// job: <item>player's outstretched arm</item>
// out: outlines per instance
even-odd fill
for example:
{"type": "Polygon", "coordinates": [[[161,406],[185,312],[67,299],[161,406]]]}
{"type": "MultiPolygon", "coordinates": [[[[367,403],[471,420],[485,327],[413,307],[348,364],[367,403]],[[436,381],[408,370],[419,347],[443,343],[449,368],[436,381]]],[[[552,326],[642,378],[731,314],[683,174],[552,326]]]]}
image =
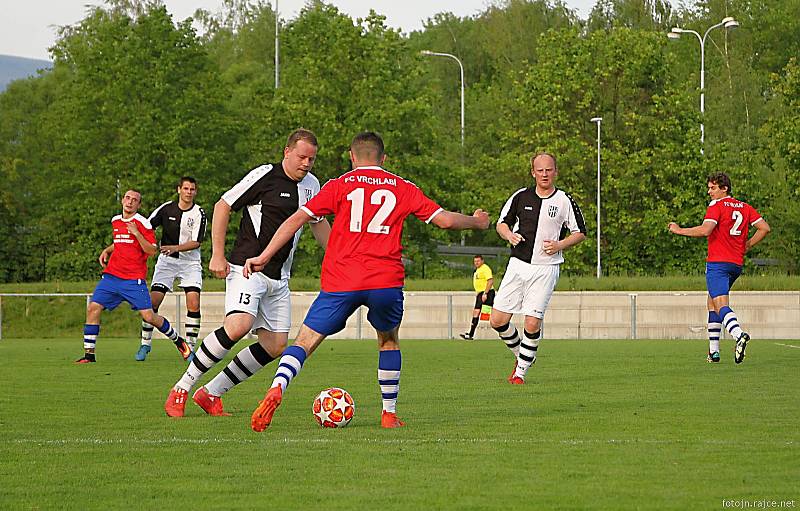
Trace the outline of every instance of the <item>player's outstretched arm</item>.
{"type": "Polygon", "coordinates": [[[747,241],[746,246],[746,250],[748,251],[757,244],[761,242],[767,235],[771,230],[769,224],[762,218],[761,220],[754,224],[756,230],[752,237],[747,241]]]}
{"type": "Polygon", "coordinates": [[[312,233],[317,241],[323,249],[326,249],[330,234],[331,230],[331,227],[327,219],[322,218],[324,219],[319,222],[310,224],[310,226],[312,233]]]}
{"type": "Polygon", "coordinates": [[[668,227],[669,231],[675,234],[690,237],[708,237],[716,226],[716,223],[712,221],[704,221],[703,223],[697,226],[684,228],[680,227],[676,222],[669,222],[668,227]]]}
{"type": "Polygon", "coordinates": [[[471,217],[460,213],[448,211],[443,211],[436,215],[431,221],[433,224],[442,229],[457,230],[471,229],[476,230],[484,230],[488,228],[489,224],[489,220],[488,213],[478,208],[471,217]]]}
{"type": "Polygon", "coordinates": [[[297,211],[283,222],[277,229],[269,243],[259,256],[247,259],[244,265],[243,274],[247,279],[251,274],[262,270],[271,259],[295,234],[303,225],[313,218],[302,209],[297,211]]]}
{"type": "Polygon", "coordinates": [[[221,199],[215,204],[212,220],[212,226],[211,230],[212,240],[212,254],[209,263],[209,268],[216,277],[221,278],[225,278],[228,274],[230,270],[230,266],[224,255],[225,247],[225,240],[231,213],[231,206],[221,199]]]}

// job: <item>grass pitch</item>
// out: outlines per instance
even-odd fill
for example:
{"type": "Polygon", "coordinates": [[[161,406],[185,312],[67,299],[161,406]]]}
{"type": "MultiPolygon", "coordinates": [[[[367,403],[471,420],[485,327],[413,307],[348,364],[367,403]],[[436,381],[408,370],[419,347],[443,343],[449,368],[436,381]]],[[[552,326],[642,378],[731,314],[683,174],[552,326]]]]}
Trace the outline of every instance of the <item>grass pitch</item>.
{"type": "Polygon", "coordinates": [[[0,340],[0,356],[5,363],[0,378],[0,509],[452,509],[456,510],[603,509],[724,509],[724,501],[792,500],[800,508],[800,391],[797,384],[800,351],[792,341],[752,340],[743,365],[734,365],[732,341],[723,342],[723,362],[715,366],[705,362],[706,342],[672,341],[580,341],[544,340],[525,386],[510,386],[505,380],[514,363],[500,341],[402,341],[404,360],[398,411],[408,426],[394,431],[379,428],[380,398],[376,380],[377,352],[374,341],[325,341],[288,390],[270,428],[260,435],[249,430],[249,417],[274,373],[275,362],[223,398],[232,417],[211,418],[190,402],[185,419],[167,419],[162,408],[169,389],[182,373],[183,365],[171,343],[158,338],[146,363],[134,362],[137,340],[100,339],[97,365],[72,365],[82,350],[80,338],[51,340],[9,339],[0,340]],[[349,390],[357,405],[355,420],[343,430],[322,430],[311,416],[311,400],[322,388],[335,385],[349,390]]]}

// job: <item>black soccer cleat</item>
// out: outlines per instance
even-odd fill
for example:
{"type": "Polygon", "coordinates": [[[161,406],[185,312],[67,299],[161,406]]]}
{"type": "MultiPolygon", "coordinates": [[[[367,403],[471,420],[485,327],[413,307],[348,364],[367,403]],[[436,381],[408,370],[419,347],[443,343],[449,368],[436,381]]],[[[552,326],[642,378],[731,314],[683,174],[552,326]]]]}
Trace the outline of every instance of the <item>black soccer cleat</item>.
{"type": "Polygon", "coordinates": [[[750,339],[749,333],[743,332],[736,343],[734,360],[736,364],[740,364],[745,357],[745,352],[747,344],[750,339]]]}

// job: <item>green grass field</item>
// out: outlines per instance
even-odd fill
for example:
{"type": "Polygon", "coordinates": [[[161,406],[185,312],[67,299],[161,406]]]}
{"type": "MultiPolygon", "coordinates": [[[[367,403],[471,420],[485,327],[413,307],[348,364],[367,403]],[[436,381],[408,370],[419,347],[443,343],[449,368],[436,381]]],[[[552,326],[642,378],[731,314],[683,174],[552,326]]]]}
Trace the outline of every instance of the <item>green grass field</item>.
{"type": "Polygon", "coordinates": [[[0,374],[0,509],[368,509],[391,510],[444,509],[462,510],[597,509],[725,509],[722,499],[794,501],[800,507],[800,389],[797,384],[800,351],[792,341],[753,340],[744,364],[734,365],[731,341],[723,342],[724,361],[717,366],[705,363],[705,341],[578,341],[544,340],[526,386],[510,386],[505,379],[514,363],[500,341],[403,341],[404,363],[398,412],[408,425],[395,431],[379,428],[380,398],[376,380],[377,353],[374,341],[325,341],[289,389],[271,427],[260,435],[249,430],[249,417],[274,373],[275,363],[225,396],[225,406],[233,417],[211,418],[191,402],[183,419],[167,419],[161,406],[183,366],[173,346],[161,338],[144,364],[133,361],[137,341],[103,338],[98,343],[98,364],[85,366],[71,364],[81,354],[81,340],[77,338],[48,340],[10,339],[0,340],[0,355],[6,366],[0,374]],[[311,401],[318,391],[333,384],[350,390],[358,407],[352,424],[341,430],[322,430],[311,415],[311,401]]]}

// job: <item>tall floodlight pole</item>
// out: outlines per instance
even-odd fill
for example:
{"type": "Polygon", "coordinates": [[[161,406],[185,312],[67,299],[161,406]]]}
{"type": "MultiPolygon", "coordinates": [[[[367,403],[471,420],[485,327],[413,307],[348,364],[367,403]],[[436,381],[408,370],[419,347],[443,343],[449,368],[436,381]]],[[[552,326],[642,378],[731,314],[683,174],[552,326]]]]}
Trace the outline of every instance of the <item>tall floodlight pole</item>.
{"type": "Polygon", "coordinates": [[[279,89],[279,17],[278,0],[275,0],[275,54],[274,58],[275,76],[275,89],[279,89]]]}
{"type": "Polygon", "coordinates": [[[704,87],[704,58],[705,42],[708,35],[713,29],[723,27],[728,30],[736,28],[740,25],[733,17],[725,17],[718,23],[708,28],[702,37],[699,33],[693,30],[675,27],[666,35],[672,40],[676,40],[680,38],[682,33],[690,33],[696,36],[700,44],[700,51],[701,55],[700,64],[700,104],[701,122],[700,126],[701,136],[701,154],[704,154],[704,96],[705,92],[704,87]]]}
{"type": "Polygon", "coordinates": [[[465,140],[465,121],[464,98],[464,71],[462,63],[456,56],[448,53],[435,52],[427,50],[424,50],[419,53],[428,56],[436,56],[452,58],[458,63],[460,69],[461,89],[460,101],[461,119],[461,143],[463,149],[465,140]]]}
{"type": "Polygon", "coordinates": [[[597,193],[596,200],[597,222],[597,253],[596,258],[597,262],[596,273],[596,278],[600,278],[602,274],[601,269],[601,251],[600,247],[601,233],[601,159],[601,127],[602,117],[595,117],[589,120],[591,122],[596,123],[597,129],[597,193]]]}

